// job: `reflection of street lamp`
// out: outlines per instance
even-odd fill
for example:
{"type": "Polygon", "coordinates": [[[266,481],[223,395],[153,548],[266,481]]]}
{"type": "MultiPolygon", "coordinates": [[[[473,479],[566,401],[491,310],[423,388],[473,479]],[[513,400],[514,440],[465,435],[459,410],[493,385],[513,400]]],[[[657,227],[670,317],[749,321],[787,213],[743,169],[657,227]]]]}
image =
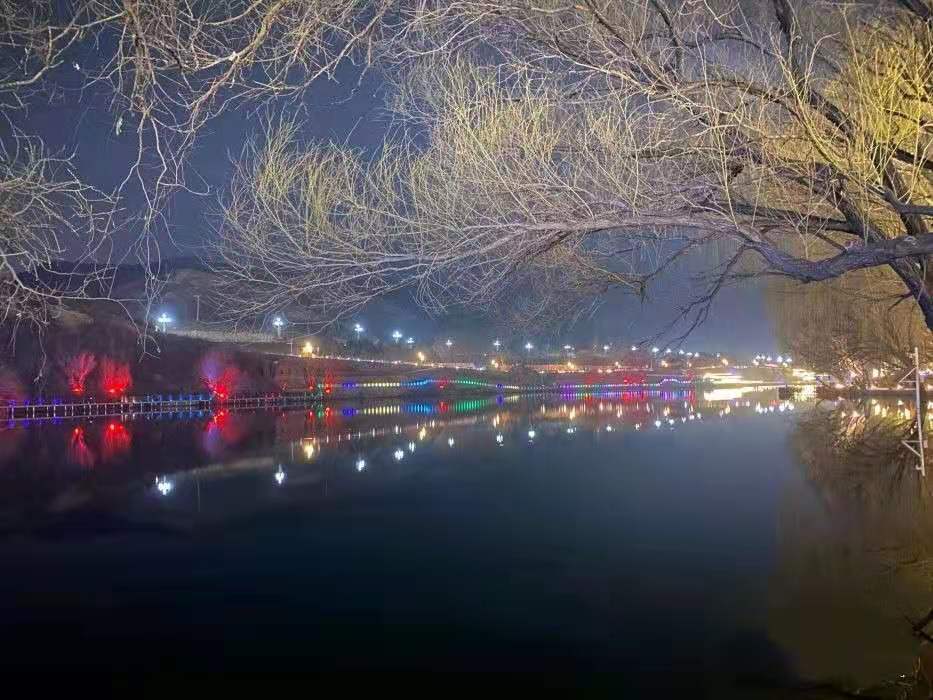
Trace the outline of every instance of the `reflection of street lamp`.
{"type": "Polygon", "coordinates": [[[276,316],[273,321],[273,325],[276,329],[277,337],[281,339],[281,330],[284,325],[284,322],[282,318],[278,316],[276,316]]]}
{"type": "Polygon", "coordinates": [[[398,344],[403,336],[402,332],[398,330],[394,330],[392,334],[393,339],[395,340],[396,344],[398,344]]]}
{"type": "Polygon", "coordinates": [[[161,330],[164,334],[167,330],[167,325],[173,322],[173,320],[167,313],[163,312],[157,318],[157,324],[161,325],[161,330]]]}
{"type": "Polygon", "coordinates": [[[357,336],[357,341],[361,340],[360,339],[361,334],[364,330],[363,326],[359,323],[356,323],[353,328],[357,336]]]}

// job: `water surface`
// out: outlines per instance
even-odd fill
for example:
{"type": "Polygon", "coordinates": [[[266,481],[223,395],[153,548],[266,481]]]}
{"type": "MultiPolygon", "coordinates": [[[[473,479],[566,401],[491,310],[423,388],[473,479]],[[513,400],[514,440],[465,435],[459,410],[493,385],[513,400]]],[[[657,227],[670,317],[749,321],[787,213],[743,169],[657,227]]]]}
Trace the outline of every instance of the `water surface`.
{"type": "MultiPolygon", "coordinates": [[[[6,638],[0,666],[122,670],[327,669],[467,669],[617,672],[610,682],[633,689],[688,688],[715,696],[773,691],[818,678],[870,685],[909,670],[915,647],[902,615],[921,615],[932,601],[922,566],[902,577],[898,563],[922,552],[879,561],[872,551],[901,551],[918,526],[918,515],[892,520],[884,507],[869,507],[864,477],[858,490],[812,458],[829,437],[802,417],[821,409],[785,402],[769,392],[702,394],[687,393],[497,398],[320,406],[289,413],[225,413],[86,423],[11,425],[0,435],[0,607],[6,638]]],[[[906,474],[897,493],[918,494],[918,479],[906,474]]]]}

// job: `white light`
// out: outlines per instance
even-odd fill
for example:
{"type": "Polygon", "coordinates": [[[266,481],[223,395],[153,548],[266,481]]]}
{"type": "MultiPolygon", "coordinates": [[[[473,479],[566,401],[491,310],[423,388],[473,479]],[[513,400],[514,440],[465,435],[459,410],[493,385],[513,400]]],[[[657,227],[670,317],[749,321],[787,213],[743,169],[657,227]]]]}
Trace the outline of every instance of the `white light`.
{"type": "Polygon", "coordinates": [[[365,459],[361,458],[359,458],[356,463],[356,468],[358,472],[359,472],[363,471],[366,467],[366,463],[365,459]]]}
{"type": "Polygon", "coordinates": [[[173,483],[167,479],[160,477],[156,478],[156,487],[162,496],[168,495],[173,489],[173,483]]]}
{"type": "Polygon", "coordinates": [[[633,352],[637,350],[637,346],[633,346],[635,345],[631,346],[631,351],[633,351],[633,352]]]}
{"type": "Polygon", "coordinates": [[[526,350],[529,351],[533,349],[533,344],[529,341],[530,342],[526,342],[525,347],[526,350]]]}
{"type": "Polygon", "coordinates": [[[536,431],[534,429],[530,429],[527,434],[529,439],[534,439],[536,435],[536,431]]]}
{"type": "Polygon", "coordinates": [[[680,349],[679,352],[680,355],[684,355],[685,353],[683,349],[680,349]]]}
{"type": "Polygon", "coordinates": [[[504,442],[504,437],[501,433],[496,435],[496,443],[501,446],[504,442]]]}
{"type": "Polygon", "coordinates": [[[413,337],[408,337],[406,341],[406,343],[410,345],[414,344],[415,341],[413,337]]]}
{"type": "Polygon", "coordinates": [[[282,485],[286,477],[285,473],[280,466],[274,475],[275,480],[278,485],[282,485]]]}
{"type": "Polygon", "coordinates": [[[455,441],[453,437],[450,438],[449,437],[447,443],[449,447],[453,447],[455,445],[455,441]]]}
{"type": "Polygon", "coordinates": [[[607,425],[606,428],[606,432],[612,432],[613,430],[612,426],[611,425],[607,425]]]}
{"type": "Polygon", "coordinates": [[[652,349],[652,353],[656,354],[659,352],[659,348],[657,347],[653,347],[652,349]]]}
{"type": "Polygon", "coordinates": [[[276,327],[280,327],[284,325],[284,322],[282,318],[277,316],[278,317],[275,317],[273,321],[273,325],[276,327]]]}
{"type": "Polygon", "coordinates": [[[575,428],[573,427],[568,427],[566,430],[567,434],[571,434],[575,433],[575,428]]]}
{"type": "Polygon", "coordinates": [[[656,428],[660,428],[662,424],[663,423],[659,420],[655,420],[654,424],[656,428]]]}
{"type": "Polygon", "coordinates": [[[496,339],[493,343],[494,347],[498,350],[501,345],[501,341],[498,339],[496,339]]]}
{"type": "Polygon", "coordinates": [[[404,458],[405,454],[405,453],[401,448],[397,448],[393,455],[396,460],[396,461],[400,461],[404,458]]]}
{"type": "Polygon", "coordinates": [[[416,449],[416,445],[413,441],[408,443],[408,448],[409,452],[413,453],[416,449]]]}
{"type": "Polygon", "coordinates": [[[448,338],[445,343],[445,344],[448,348],[452,346],[453,345],[453,341],[452,340],[448,338]]]}

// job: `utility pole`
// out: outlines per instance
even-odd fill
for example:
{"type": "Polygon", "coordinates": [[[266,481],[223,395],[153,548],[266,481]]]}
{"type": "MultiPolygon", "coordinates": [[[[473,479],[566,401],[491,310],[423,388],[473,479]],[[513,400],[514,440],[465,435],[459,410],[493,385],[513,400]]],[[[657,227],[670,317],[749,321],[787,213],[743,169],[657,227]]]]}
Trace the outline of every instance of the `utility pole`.
{"type": "Polygon", "coordinates": [[[921,381],[919,359],[919,349],[915,346],[914,353],[914,367],[899,381],[903,381],[914,374],[915,390],[915,400],[916,426],[917,434],[915,440],[902,440],[902,444],[918,457],[919,462],[917,469],[925,478],[925,439],[923,431],[923,423],[921,397],[921,381]]]}
{"type": "Polygon", "coordinates": [[[199,315],[200,307],[200,299],[201,295],[195,293],[194,297],[196,302],[196,322],[199,322],[200,318],[199,319],[200,313],[199,315]]]}

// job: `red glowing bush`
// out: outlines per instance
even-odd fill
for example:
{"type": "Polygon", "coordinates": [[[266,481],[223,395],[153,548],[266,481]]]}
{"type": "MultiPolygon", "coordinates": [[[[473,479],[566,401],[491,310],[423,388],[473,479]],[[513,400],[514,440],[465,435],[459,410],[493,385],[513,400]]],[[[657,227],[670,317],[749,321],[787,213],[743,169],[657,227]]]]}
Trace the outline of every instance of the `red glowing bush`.
{"type": "Polygon", "coordinates": [[[215,397],[221,400],[225,400],[235,393],[241,380],[241,374],[239,370],[229,357],[221,353],[215,352],[209,352],[202,359],[200,367],[200,377],[202,382],[215,397]]]}
{"type": "Polygon", "coordinates": [[[112,398],[121,397],[127,392],[132,385],[132,378],[129,365],[105,357],[100,364],[100,385],[102,390],[107,396],[112,398]]]}
{"type": "Polygon", "coordinates": [[[76,355],[71,356],[65,359],[62,365],[66,378],[69,391],[74,395],[79,396],[84,394],[86,387],[86,382],[87,378],[97,365],[96,357],[91,353],[83,352],[76,355]]]}

